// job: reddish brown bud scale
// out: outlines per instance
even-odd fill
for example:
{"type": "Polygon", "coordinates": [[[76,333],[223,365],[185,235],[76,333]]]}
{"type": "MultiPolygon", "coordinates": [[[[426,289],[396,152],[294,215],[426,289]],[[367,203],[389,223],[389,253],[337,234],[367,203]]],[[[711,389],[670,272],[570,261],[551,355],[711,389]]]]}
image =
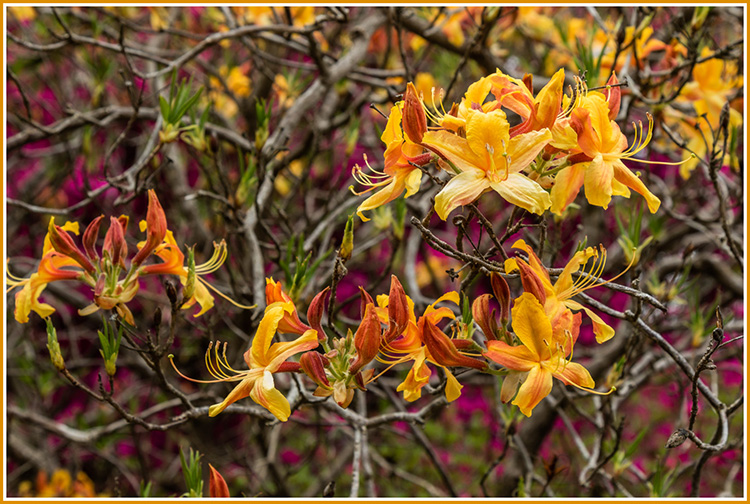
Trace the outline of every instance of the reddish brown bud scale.
{"type": "Polygon", "coordinates": [[[315,351],[309,351],[302,354],[300,358],[300,364],[302,369],[308,377],[309,377],[319,386],[329,390],[332,388],[326,374],[325,367],[329,365],[330,361],[323,355],[315,351]]]}
{"type": "Polygon", "coordinates": [[[404,96],[404,104],[402,120],[402,125],[404,132],[408,139],[417,144],[421,143],[424,135],[427,131],[427,124],[426,115],[414,84],[410,82],[407,86],[406,92],[404,96]]]}
{"type": "Polygon", "coordinates": [[[496,299],[500,305],[500,317],[503,322],[503,326],[507,322],[509,318],[511,299],[511,295],[509,287],[505,279],[500,275],[494,272],[490,274],[491,285],[496,299]]]}
{"type": "Polygon", "coordinates": [[[289,373],[302,372],[303,370],[300,363],[295,362],[291,361],[287,361],[280,364],[278,369],[275,371],[276,373],[287,372],[289,373]]]}
{"type": "Polygon", "coordinates": [[[166,217],[164,212],[154,190],[149,190],[149,201],[147,213],[147,238],[146,242],[133,259],[134,265],[140,265],[153,251],[158,246],[162,243],[166,235],[167,229],[166,217]]]}
{"type": "Polygon", "coordinates": [[[89,224],[84,232],[82,239],[84,250],[89,259],[93,262],[98,261],[99,257],[95,249],[95,244],[98,237],[101,222],[104,216],[100,215],[89,224]]]}
{"type": "Polygon", "coordinates": [[[209,481],[209,495],[213,498],[229,498],[230,496],[228,486],[226,482],[219,472],[209,463],[210,476],[209,481]]]}
{"type": "Polygon", "coordinates": [[[484,361],[466,356],[460,353],[453,343],[451,339],[436,326],[429,319],[425,319],[422,333],[424,342],[430,354],[437,364],[447,367],[468,367],[481,370],[488,369],[488,364],[484,361]]]}
{"type": "Polygon", "coordinates": [[[543,283],[535,271],[527,264],[523,261],[516,261],[519,267],[520,275],[524,291],[530,293],[535,296],[542,306],[544,306],[546,302],[546,294],[543,283]]]}
{"type": "Polygon", "coordinates": [[[373,360],[378,353],[380,348],[382,331],[380,321],[375,309],[374,304],[368,304],[366,308],[364,316],[354,336],[354,345],[356,349],[356,359],[349,368],[350,374],[355,374],[367,364],[373,360]]]}
{"type": "Polygon", "coordinates": [[[326,304],[325,301],[330,288],[327,287],[315,296],[308,307],[307,316],[309,325],[315,330],[317,331],[319,341],[322,341],[326,339],[326,334],[323,329],[322,324],[322,320],[326,304]]]}
{"type": "Polygon", "coordinates": [[[525,73],[522,80],[526,88],[532,93],[533,93],[533,75],[528,73],[525,73]]]}
{"type": "Polygon", "coordinates": [[[48,228],[48,233],[52,247],[59,253],[69,257],[78,263],[83,269],[89,273],[93,273],[95,268],[91,263],[84,255],[74,242],[71,236],[59,226],[54,225],[52,219],[48,228]]]}
{"type": "Polygon", "coordinates": [[[409,308],[405,292],[402,285],[396,276],[392,274],[389,296],[388,312],[389,318],[389,326],[387,331],[383,338],[386,343],[389,343],[403,333],[407,326],[409,321],[409,308]]]}

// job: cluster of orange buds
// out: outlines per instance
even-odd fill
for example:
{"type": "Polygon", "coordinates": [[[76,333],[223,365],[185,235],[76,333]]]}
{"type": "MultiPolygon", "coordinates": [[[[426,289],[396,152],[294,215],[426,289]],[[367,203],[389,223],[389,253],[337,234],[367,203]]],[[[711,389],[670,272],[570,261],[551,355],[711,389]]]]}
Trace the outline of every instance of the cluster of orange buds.
{"type": "MultiPolygon", "coordinates": [[[[78,312],[82,315],[89,315],[101,309],[116,311],[121,318],[131,325],[135,325],[132,314],[127,305],[136,295],[140,287],[139,278],[148,275],[176,275],[185,287],[183,308],[187,308],[198,302],[202,308],[196,317],[213,306],[213,297],[208,288],[227,298],[199,277],[217,270],[227,257],[225,241],[214,245],[214,255],[204,264],[196,266],[191,249],[187,262],[167,227],[166,215],[154,191],[150,189],[146,220],[140,223],[141,231],[146,231],[146,240],[139,243],[136,254],[128,261],[129,249],[125,236],[129,221],[129,216],[110,217],[100,255],[95,247],[104,215],[93,220],[84,231],[80,247],[69,233],[79,235],[79,223],[67,222],[62,226],[56,225],[53,216],[50,220],[39,267],[29,278],[20,278],[8,273],[9,290],[20,288],[15,297],[15,317],[18,322],[27,323],[32,310],[45,319],[55,311],[53,307],[38,300],[49,282],[68,280],[81,282],[92,289],[93,302],[78,312]],[[145,265],[144,261],[154,254],[164,262],[145,265]]],[[[230,300],[236,306],[248,308],[230,300]]]]}
{"type": "Polygon", "coordinates": [[[508,202],[541,216],[547,209],[560,216],[573,201],[583,186],[589,204],[607,208],[613,196],[629,197],[631,190],[643,195],[652,213],[657,211],[660,201],[622,161],[636,157],[649,143],[653,126],[652,118],[648,114],[648,127],[633,123],[636,138],[631,146],[615,121],[620,109],[621,94],[619,81],[613,74],[601,91],[590,90],[582,79],[574,77],[575,87],[569,86],[569,94],[564,93],[565,72],[561,68],[535,96],[530,74],[519,80],[498,71],[471,84],[460,102],[453,104],[447,112],[433,89],[429,108],[412,83],[408,83],[402,100],[394,105],[381,139],[386,145],[382,172],[370,167],[369,175],[357,165],[352,172],[356,180],[369,190],[380,189],[360,205],[357,212],[364,221],[368,219],[361,213],[376,208],[401,196],[406,189],[406,198],[419,191],[425,166],[433,161],[451,177],[435,197],[435,211],[444,221],[455,208],[472,203],[487,191],[493,191],[508,202]],[[520,116],[522,122],[511,127],[507,117],[508,111],[520,116]]]}

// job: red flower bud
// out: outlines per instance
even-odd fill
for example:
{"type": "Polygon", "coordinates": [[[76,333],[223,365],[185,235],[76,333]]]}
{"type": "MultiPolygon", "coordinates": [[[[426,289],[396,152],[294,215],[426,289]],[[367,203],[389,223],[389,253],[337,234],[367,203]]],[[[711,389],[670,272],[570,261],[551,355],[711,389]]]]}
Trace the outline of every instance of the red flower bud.
{"type": "Polygon", "coordinates": [[[427,124],[426,115],[414,84],[409,82],[404,97],[404,103],[402,121],[403,130],[407,138],[415,143],[421,143],[425,132],[427,131],[427,124]]]}
{"type": "Polygon", "coordinates": [[[325,307],[325,301],[330,287],[327,287],[315,296],[308,307],[307,316],[309,325],[317,331],[319,341],[326,340],[327,337],[324,331],[321,323],[325,307]]]}
{"type": "Polygon", "coordinates": [[[621,101],[621,92],[618,80],[614,72],[607,82],[607,86],[611,86],[605,90],[605,96],[607,99],[609,111],[608,117],[612,120],[616,118],[619,112],[621,101]]]}
{"type": "Polygon", "coordinates": [[[489,367],[485,361],[466,356],[460,353],[454,345],[451,339],[442,331],[428,318],[423,318],[424,322],[422,333],[424,342],[430,354],[437,364],[447,367],[468,367],[476,369],[485,370],[489,367]]]}
{"type": "Polygon", "coordinates": [[[291,361],[287,361],[280,364],[278,369],[275,371],[276,373],[285,372],[292,373],[304,371],[299,363],[291,361]]]}
{"type": "Polygon", "coordinates": [[[59,226],[55,225],[52,219],[48,227],[48,233],[52,247],[59,253],[69,257],[75,261],[87,272],[93,273],[95,268],[85,256],[74,242],[71,236],[59,226]]]}
{"type": "Polygon", "coordinates": [[[363,367],[375,358],[379,351],[381,340],[381,326],[379,318],[376,312],[374,304],[368,304],[366,308],[364,316],[354,336],[354,345],[356,349],[356,358],[349,369],[350,374],[355,374],[363,367]]]}
{"type": "Polygon", "coordinates": [[[494,272],[493,271],[490,275],[491,284],[495,297],[500,305],[500,318],[504,327],[509,319],[511,296],[509,287],[505,279],[500,275],[494,272]]]}
{"type": "Polygon", "coordinates": [[[101,222],[104,216],[100,215],[89,224],[84,232],[82,239],[84,249],[89,259],[94,262],[98,261],[99,257],[94,247],[97,239],[101,222]]]}
{"type": "Polygon", "coordinates": [[[523,77],[522,81],[527,89],[532,93],[533,93],[533,75],[529,73],[525,73],[523,77]]]}
{"type": "Polygon", "coordinates": [[[140,265],[153,251],[158,246],[162,243],[166,235],[167,229],[166,217],[164,212],[154,190],[148,190],[149,201],[146,220],[147,226],[147,238],[146,242],[133,259],[133,264],[140,265]]]}
{"type": "Polygon", "coordinates": [[[305,374],[309,377],[319,386],[331,391],[332,388],[326,374],[325,369],[331,362],[323,355],[315,351],[309,351],[304,353],[300,357],[300,364],[305,374]]]}
{"type": "Polygon", "coordinates": [[[489,301],[492,296],[488,294],[485,294],[475,299],[472,305],[472,314],[473,318],[480,326],[487,340],[497,340],[497,324],[495,318],[495,310],[491,310],[490,307],[489,301]]]}
{"type": "Polygon", "coordinates": [[[519,267],[521,280],[523,285],[524,291],[532,294],[538,299],[542,306],[544,306],[546,302],[546,293],[542,281],[534,270],[527,264],[523,261],[518,260],[517,263],[519,267]]]}
{"type": "Polygon", "coordinates": [[[105,236],[103,250],[108,252],[113,263],[125,267],[124,261],[127,255],[127,244],[124,237],[124,231],[120,220],[114,217],[110,217],[110,226],[105,236]]]}
{"type": "Polygon", "coordinates": [[[404,289],[402,285],[395,275],[392,275],[389,296],[388,312],[389,318],[389,326],[387,331],[383,338],[386,343],[389,343],[403,333],[409,322],[409,307],[404,289]]]}
{"type": "Polygon", "coordinates": [[[209,463],[210,476],[209,481],[209,495],[213,498],[229,498],[230,496],[227,484],[226,482],[219,472],[209,463]]]}

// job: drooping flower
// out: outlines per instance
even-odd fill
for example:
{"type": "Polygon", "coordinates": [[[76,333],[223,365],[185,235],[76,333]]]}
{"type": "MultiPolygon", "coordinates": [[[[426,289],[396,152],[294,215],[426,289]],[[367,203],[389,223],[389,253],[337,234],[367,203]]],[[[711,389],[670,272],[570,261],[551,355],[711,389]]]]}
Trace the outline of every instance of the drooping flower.
{"type": "Polygon", "coordinates": [[[550,196],[539,184],[521,173],[526,169],[552,138],[548,129],[529,132],[510,138],[510,127],[505,114],[502,110],[493,110],[487,113],[471,110],[467,113],[465,138],[445,131],[429,131],[424,136],[423,145],[451,163],[458,172],[435,197],[435,211],[444,220],[457,207],[471,203],[487,190],[493,190],[507,201],[536,214],[542,214],[550,205],[550,196]]]}
{"type": "Polygon", "coordinates": [[[196,380],[185,376],[175,368],[182,378],[198,383],[239,382],[221,403],[213,405],[209,408],[209,416],[216,416],[236,401],[248,397],[265,408],[281,421],[286,421],[291,414],[291,408],[286,398],[275,386],[273,373],[282,371],[282,365],[293,355],[314,349],[319,345],[316,331],[311,329],[292,342],[280,342],[272,343],[273,338],[285,313],[284,308],[277,305],[267,310],[260,322],[250,348],[244,353],[244,359],[249,369],[245,371],[239,371],[232,368],[227,361],[225,353],[219,356],[219,344],[214,345],[213,354],[211,345],[206,354],[206,364],[209,371],[215,378],[214,380],[196,380]]]}
{"type": "MultiPolygon", "coordinates": [[[[500,340],[488,341],[485,356],[495,362],[516,373],[527,373],[513,402],[525,416],[531,416],[533,408],[552,391],[553,376],[567,385],[572,385],[584,389],[592,389],[595,384],[588,371],[581,365],[573,362],[569,359],[578,336],[580,321],[580,314],[573,315],[570,311],[559,317],[553,325],[540,302],[530,293],[523,293],[515,302],[512,311],[512,328],[522,345],[511,346],[500,340]]],[[[512,395],[506,390],[504,395],[506,399],[512,395]]],[[[511,384],[517,383],[511,378],[511,384]]]]}

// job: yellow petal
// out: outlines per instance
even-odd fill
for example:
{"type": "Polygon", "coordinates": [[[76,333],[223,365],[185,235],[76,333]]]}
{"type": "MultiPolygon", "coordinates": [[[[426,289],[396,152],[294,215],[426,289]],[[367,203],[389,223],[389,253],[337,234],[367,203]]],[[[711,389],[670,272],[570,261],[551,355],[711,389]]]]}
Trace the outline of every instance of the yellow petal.
{"type": "Polygon", "coordinates": [[[588,201],[591,205],[599,206],[606,209],[611,201],[612,193],[612,180],[614,176],[614,170],[611,162],[605,161],[601,155],[597,155],[588,165],[584,174],[584,178],[585,194],[588,201]]]}
{"type": "Polygon", "coordinates": [[[227,407],[237,401],[246,397],[248,397],[256,382],[262,375],[262,370],[255,370],[247,374],[240,382],[227,396],[221,403],[210,406],[209,411],[209,416],[213,417],[219,414],[227,407]]]}
{"type": "Polygon", "coordinates": [[[456,208],[473,202],[488,188],[490,184],[483,171],[474,169],[463,172],[453,177],[439,193],[435,196],[435,208],[436,212],[441,219],[446,220],[448,215],[456,208]]]}
{"type": "Polygon", "coordinates": [[[530,370],[526,379],[520,388],[517,395],[512,404],[518,406],[521,412],[528,417],[531,416],[533,408],[545,397],[551,392],[552,386],[552,374],[538,366],[530,370]]]}
{"type": "Polygon", "coordinates": [[[515,173],[527,168],[536,157],[553,138],[549,130],[545,129],[538,131],[533,131],[515,136],[508,142],[507,153],[511,161],[510,172],[515,173]]]}
{"type": "Polygon", "coordinates": [[[642,195],[646,200],[650,212],[655,213],[661,204],[659,198],[652,194],[638,176],[637,176],[620,161],[614,163],[613,169],[614,177],[617,181],[628,187],[634,191],[642,195]]]}
{"type": "Polygon", "coordinates": [[[463,386],[462,386],[450,371],[449,369],[445,368],[446,376],[447,380],[445,389],[446,399],[451,402],[460,397],[463,386]]]}
{"type": "Polygon", "coordinates": [[[264,367],[270,362],[270,356],[268,351],[271,345],[272,340],[276,333],[277,327],[285,312],[282,306],[277,305],[269,309],[264,315],[260,322],[257,330],[252,342],[251,348],[245,353],[244,357],[246,362],[250,368],[264,367]]]}
{"type": "Polygon", "coordinates": [[[551,202],[550,211],[557,215],[562,215],[563,211],[573,202],[584,183],[585,163],[578,163],[562,170],[556,175],[554,184],[550,192],[551,202]]]}
{"type": "Polygon", "coordinates": [[[538,356],[534,354],[532,350],[523,345],[515,346],[511,346],[504,342],[499,340],[491,340],[486,342],[488,350],[483,354],[488,358],[500,365],[508,369],[520,372],[525,372],[529,370],[539,363],[538,356]]]}
{"type": "Polygon", "coordinates": [[[549,345],[552,341],[552,329],[551,324],[545,313],[544,308],[534,295],[525,292],[515,300],[512,312],[512,326],[513,330],[526,348],[530,349],[536,361],[545,360],[549,355],[549,345]]]}
{"type": "Polygon", "coordinates": [[[293,355],[309,350],[311,350],[318,347],[319,343],[316,330],[310,329],[293,341],[289,342],[278,342],[273,344],[267,353],[267,356],[270,360],[265,368],[274,373],[281,364],[293,355]]]}
{"type": "Polygon", "coordinates": [[[286,422],[291,414],[290,406],[285,396],[278,390],[275,387],[273,376],[270,372],[266,370],[261,379],[257,380],[256,384],[250,392],[250,397],[257,403],[265,408],[281,421],[286,422]]]}
{"type": "Polygon", "coordinates": [[[536,182],[519,173],[511,173],[503,182],[493,182],[489,185],[507,201],[531,212],[540,215],[551,205],[550,195],[536,182]]]}
{"type": "Polygon", "coordinates": [[[558,368],[558,369],[553,375],[567,385],[573,384],[585,388],[592,388],[595,386],[595,382],[586,368],[579,364],[570,362],[558,368]]]}

